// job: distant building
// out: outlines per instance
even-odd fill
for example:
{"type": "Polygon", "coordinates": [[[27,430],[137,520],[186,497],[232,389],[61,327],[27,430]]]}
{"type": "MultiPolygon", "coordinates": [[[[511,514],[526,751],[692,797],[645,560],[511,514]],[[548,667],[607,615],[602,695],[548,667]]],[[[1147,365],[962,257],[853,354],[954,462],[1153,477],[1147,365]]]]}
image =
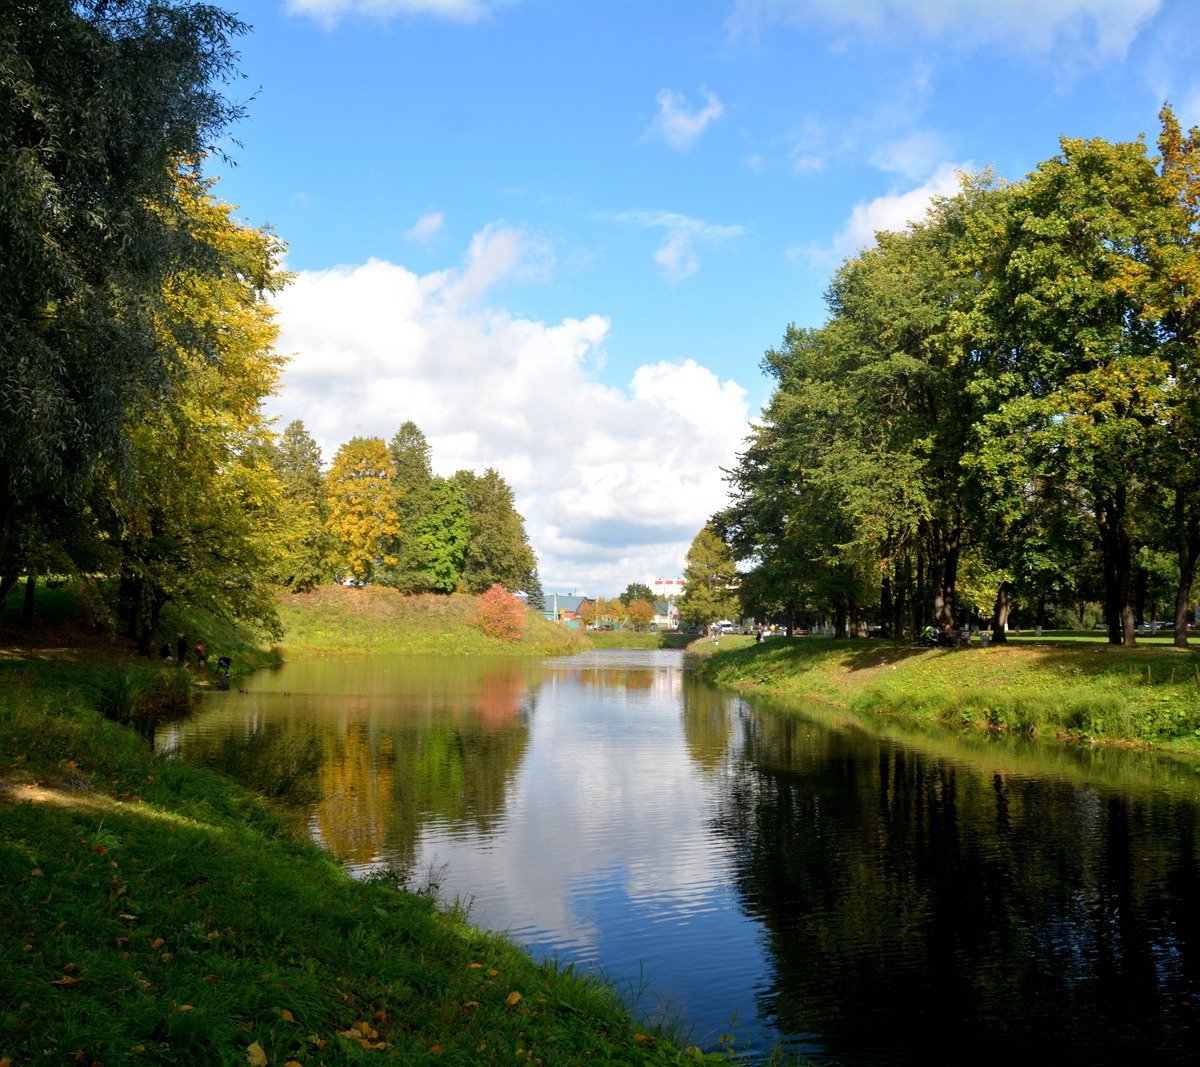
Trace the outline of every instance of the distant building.
{"type": "Polygon", "coordinates": [[[546,618],[572,629],[582,629],[584,625],[581,616],[584,605],[595,602],[593,598],[555,593],[543,593],[543,613],[546,618]]]}
{"type": "Polygon", "coordinates": [[[666,600],[655,600],[653,625],[659,630],[677,630],[679,625],[679,613],[673,602],[666,600]]]}

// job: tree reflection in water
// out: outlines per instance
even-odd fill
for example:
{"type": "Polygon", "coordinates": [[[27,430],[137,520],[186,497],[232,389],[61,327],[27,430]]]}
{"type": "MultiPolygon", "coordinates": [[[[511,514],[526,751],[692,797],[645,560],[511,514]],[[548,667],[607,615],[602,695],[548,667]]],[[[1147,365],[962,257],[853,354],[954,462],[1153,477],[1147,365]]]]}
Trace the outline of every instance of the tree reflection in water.
{"type": "MultiPolygon", "coordinates": [[[[737,879],[746,907],[765,924],[776,970],[762,1010],[784,1034],[816,1036],[825,1052],[846,1063],[981,1062],[1024,1057],[1057,1063],[1196,1062],[1200,989],[1200,889],[1195,802],[1156,794],[1129,795],[1097,785],[1014,774],[914,750],[860,731],[832,732],[811,719],[756,713],[743,704],[725,716],[737,733],[737,767],[728,775],[715,829],[735,846],[737,879]]],[[[722,729],[712,693],[689,686],[683,721],[690,749],[701,767],[717,768],[722,729]]]]}

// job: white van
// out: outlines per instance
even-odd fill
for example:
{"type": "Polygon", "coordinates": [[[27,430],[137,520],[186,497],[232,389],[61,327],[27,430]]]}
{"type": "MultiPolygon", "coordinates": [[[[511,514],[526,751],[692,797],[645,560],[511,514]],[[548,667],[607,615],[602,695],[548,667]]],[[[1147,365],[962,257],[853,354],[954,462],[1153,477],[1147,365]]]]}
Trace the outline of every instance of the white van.
{"type": "Polygon", "coordinates": [[[738,632],[738,628],[731,620],[718,620],[715,625],[718,632],[722,634],[733,634],[738,632]]]}

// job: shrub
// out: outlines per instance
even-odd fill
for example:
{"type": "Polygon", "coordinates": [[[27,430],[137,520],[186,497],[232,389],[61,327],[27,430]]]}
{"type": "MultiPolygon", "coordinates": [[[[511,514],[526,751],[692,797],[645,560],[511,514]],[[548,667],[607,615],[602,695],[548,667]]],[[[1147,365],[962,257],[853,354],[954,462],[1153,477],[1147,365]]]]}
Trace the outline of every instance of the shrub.
{"type": "Polygon", "coordinates": [[[497,583],[480,596],[475,623],[483,633],[491,637],[515,643],[522,637],[527,621],[526,609],[522,603],[501,585],[497,583]]]}

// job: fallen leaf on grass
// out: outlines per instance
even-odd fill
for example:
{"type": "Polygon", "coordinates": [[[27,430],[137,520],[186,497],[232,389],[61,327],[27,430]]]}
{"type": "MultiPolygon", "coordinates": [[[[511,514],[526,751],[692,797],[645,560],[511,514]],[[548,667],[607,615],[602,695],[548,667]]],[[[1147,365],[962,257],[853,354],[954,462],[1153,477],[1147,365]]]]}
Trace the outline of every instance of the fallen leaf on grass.
{"type": "Polygon", "coordinates": [[[263,1048],[257,1041],[247,1047],[247,1060],[251,1067],[267,1067],[269,1060],[263,1048]]]}
{"type": "Polygon", "coordinates": [[[483,964],[477,962],[473,962],[469,964],[469,969],[483,969],[483,964]]]}
{"type": "Polygon", "coordinates": [[[39,868],[35,868],[31,870],[30,875],[33,877],[44,877],[44,872],[39,868]]]}
{"type": "Polygon", "coordinates": [[[279,1014],[282,1020],[288,1022],[293,1022],[295,1021],[293,1013],[287,1009],[282,1009],[279,1014]]]}
{"type": "Polygon", "coordinates": [[[54,981],[50,983],[53,985],[60,986],[71,986],[80,982],[80,979],[69,975],[54,981]]]}
{"type": "Polygon", "coordinates": [[[506,1005],[510,1008],[515,1008],[522,998],[522,994],[516,991],[510,993],[506,999],[506,1005]]]}

